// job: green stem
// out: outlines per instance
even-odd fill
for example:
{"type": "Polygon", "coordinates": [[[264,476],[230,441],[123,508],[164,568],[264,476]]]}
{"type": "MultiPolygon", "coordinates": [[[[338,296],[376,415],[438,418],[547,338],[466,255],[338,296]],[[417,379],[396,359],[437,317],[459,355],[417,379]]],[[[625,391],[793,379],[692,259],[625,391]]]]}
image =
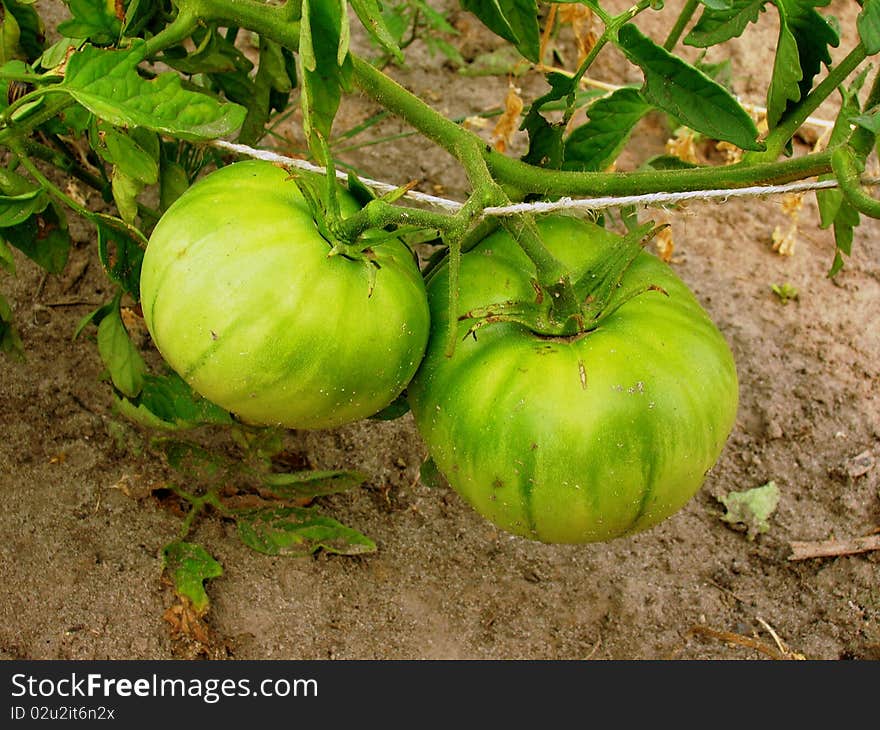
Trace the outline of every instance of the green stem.
{"type": "Polygon", "coordinates": [[[297,4],[290,0],[285,5],[275,6],[252,0],[175,0],[181,12],[187,11],[203,21],[222,21],[228,25],[246,28],[277,42],[292,50],[298,49],[300,29],[298,19],[297,4]]]}
{"type": "Polygon", "coordinates": [[[848,146],[841,146],[834,150],[831,157],[833,169],[844,197],[856,210],[872,218],[880,218],[880,201],[865,192],[861,185],[860,177],[861,171],[853,150],[848,146]]]}
{"type": "Polygon", "coordinates": [[[57,198],[62,202],[88,220],[93,220],[93,215],[89,210],[82,206],[62,191],[44,175],[34,164],[25,152],[24,146],[18,143],[14,143],[9,146],[14,153],[18,156],[22,165],[34,178],[38,182],[51,194],[57,198]]]}
{"type": "Polygon", "coordinates": [[[742,158],[745,163],[765,162],[777,159],[789,141],[805,122],[818,108],[822,102],[836,90],[867,56],[864,45],[860,42],[835,67],[831,69],[823,80],[798,103],[787,112],[765,139],[766,150],[759,152],[749,152],[742,158]]]}
{"type": "Polygon", "coordinates": [[[699,4],[699,0],[687,0],[687,1],[665,41],[663,45],[664,49],[671,52],[677,44],[685,28],[695,12],[699,4]]]}
{"type": "Polygon", "coordinates": [[[682,170],[658,170],[608,173],[564,171],[537,168],[493,152],[487,156],[488,167],[499,182],[517,189],[522,195],[533,194],[552,196],[613,196],[747,187],[764,184],[777,184],[804,179],[830,171],[830,152],[815,153],[788,160],[751,165],[742,162],[726,166],[711,166],[682,170]]]}
{"type": "Polygon", "coordinates": [[[154,36],[146,40],[144,47],[144,58],[150,58],[165,49],[183,42],[188,38],[199,24],[199,17],[184,6],[181,6],[180,11],[173,21],[154,36]]]}
{"type": "Polygon", "coordinates": [[[355,242],[362,233],[369,229],[381,229],[391,225],[399,226],[406,225],[426,229],[437,229],[442,232],[451,233],[461,228],[461,221],[454,216],[425,210],[394,205],[383,200],[377,199],[371,201],[357,212],[339,222],[336,232],[343,240],[351,243],[355,242]]]}
{"type": "MultiPolygon", "coordinates": [[[[861,126],[857,126],[851,136],[849,143],[858,157],[864,160],[871,152],[874,146],[876,138],[876,134],[861,126]]],[[[875,74],[871,88],[862,108],[866,111],[880,104],[880,69],[875,74]]]]}

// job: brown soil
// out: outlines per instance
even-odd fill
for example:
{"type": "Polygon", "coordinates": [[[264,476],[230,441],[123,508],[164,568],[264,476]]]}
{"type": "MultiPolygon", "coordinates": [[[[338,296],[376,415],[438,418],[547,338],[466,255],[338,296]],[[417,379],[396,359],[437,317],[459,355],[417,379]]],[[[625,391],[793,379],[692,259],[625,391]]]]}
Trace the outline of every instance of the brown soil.
{"type": "MultiPolygon", "coordinates": [[[[175,601],[162,577],[161,549],[180,530],[181,516],[151,492],[171,476],[161,460],[143,447],[146,435],[114,413],[93,338],[70,339],[79,318],[111,296],[88,226],[75,224],[76,246],[65,274],[44,280],[36,267],[19,255],[17,278],[3,277],[28,354],[24,365],[3,361],[0,391],[0,658],[163,658],[187,656],[266,658],[762,659],[783,654],[813,659],[880,658],[880,552],[801,561],[790,561],[791,542],[866,535],[880,526],[879,468],[855,468],[853,458],[867,451],[865,466],[880,454],[880,275],[875,247],[880,225],[868,220],[857,230],[853,254],[834,282],[825,277],[833,255],[833,234],[819,229],[814,197],[807,195],[801,213],[795,255],[781,257],[770,246],[773,229],[790,223],[779,199],[700,204],[655,215],[672,221],[676,271],[692,287],[729,341],[739,366],[741,403],[736,429],[701,491],[681,512],[646,533],[605,544],[562,546],[537,544],[496,531],[449,490],[424,486],[417,477],[425,452],[409,416],[387,423],[363,422],[333,431],[290,433],[288,446],[319,468],[359,468],[371,477],[365,488],[323,500],[325,510],[375,539],[379,551],[362,557],[271,558],[254,552],[239,543],[232,525],[213,515],[199,521],[192,536],[222,562],[225,574],[208,584],[212,605],[201,640],[175,637],[163,616],[175,601]],[[775,481],[782,495],[768,531],[752,538],[721,520],[720,496],[775,481]],[[788,282],[800,297],[783,306],[769,287],[788,282]]],[[[504,77],[463,78],[416,43],[396,78],[452,116],[477,114],[501,103],[509,81],[504,77]]],[[[462,198],[463,176],[445,154],[413,137],[364,149],[345,158],[365,175],[400,183],[419,178],[422,189],[462,198]]],[[[776,41],[772,18],[750,29],[732,54],[737,92],[758,100],[769,75],[766,48],[776,41]]],[[[650,119],[623,165],[662,150],[668,131],[659,119],[650,119]]],[[[459,14],[462,35],[455,41],[469,58],[500,44],[459,14]]],[[[375,111],[370,102],[349,99],[338,124],[341,130],[375,111]]],[[[858,6],[836,0],[829,8],[851,38],[858,6]]],[[[617,59],[604,55],[593,76],[620,82],[617,59]]],[[[528,100],[544,87],[540,77],[516,79],[528,100]]],[[[404,127],[388,122],[370,132],[382,136],[404,127]]],[[[659,20],[646,15],[641,27],[661,33],[659,20]]]]}

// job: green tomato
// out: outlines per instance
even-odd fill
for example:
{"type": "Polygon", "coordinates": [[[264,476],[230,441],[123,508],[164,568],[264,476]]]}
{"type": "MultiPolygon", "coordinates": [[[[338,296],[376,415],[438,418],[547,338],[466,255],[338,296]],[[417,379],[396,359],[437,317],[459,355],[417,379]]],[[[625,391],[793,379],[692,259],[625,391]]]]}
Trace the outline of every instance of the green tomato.
{"type": "MultiPolygon", "coordinates": [[[[430,320],[423,280],[411,251],[399,239],[377,244],[373,250],[374,263],[329,254],[331,244],[321,235],[297,183],[287,172],[267,162],[247,161],[224,167],[202,179],[175,201],[154,229],[142,264],[141,301],[147,326],[161,355],[197,392],[249,423],[301,429],[329,428],[373,415],[393,401],[405,388],[421,360],[427,340],[430,320]]],[[[357,209],[357,204],[342,190],[344,213],[357,209]]]]}
{"type": "MultiPolygon", "coordinates": [[[[540,337],[517,323],[490,323],[465,336],[474,321],[460,321],[454,356],[445,356],[449,283],[447,266],[437,269],[426,287],[434,323],[425,358],[407,392],[417,426],[436,464],[453,488],[482,515],[505,531],[543,542],[572,543],[603,541],[644,530],[679,510],[695,493],[720,454],[736,418],[738,386],[734,360],[723,337],[687,287],[658,258],[641,251],[619,283],[625,293],[653,285],[666,291],[648,291],[633,297],[603,319],[596,329],[572,338],[540,337]]],[[[497,303],[534,300],[535,267],[506,232],[494,233],[461,258],[459,314],[497,303]]],[[[557,216],[538,223],[546,247],[572,271],[572,281],[607,255],[621,239],[599,227],[571,217],[557,216]]]]}

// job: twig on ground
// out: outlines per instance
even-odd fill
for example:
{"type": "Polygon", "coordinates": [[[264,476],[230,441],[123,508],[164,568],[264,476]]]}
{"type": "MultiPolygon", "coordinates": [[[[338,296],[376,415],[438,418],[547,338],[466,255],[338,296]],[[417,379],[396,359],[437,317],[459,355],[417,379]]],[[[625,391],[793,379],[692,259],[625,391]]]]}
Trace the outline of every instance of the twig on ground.
{"type": "Polygon", "coordinates": [[[794,561],[820,557],[832,557],[856,554],[880,549],[880,532],[876,531],[866,536],[820,541],[791,541],[790,545],[792,552],[787,560],[794,561]]]}

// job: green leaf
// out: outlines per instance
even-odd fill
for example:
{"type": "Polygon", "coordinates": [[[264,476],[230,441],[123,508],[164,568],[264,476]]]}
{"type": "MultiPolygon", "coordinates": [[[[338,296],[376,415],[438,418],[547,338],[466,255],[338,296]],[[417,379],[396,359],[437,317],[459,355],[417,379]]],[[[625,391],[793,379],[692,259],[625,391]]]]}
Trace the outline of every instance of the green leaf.
{"type": "Polygon", "coordinates": [[[763,486],[739,492],[732,492],[720,499],[727,511],[721,518],[725,522],[745,525],[749,538],[754,539],[757,534],[769,531],[769,518],[776,509],[779,501],[779,488],[771,481],[763,486]]]}
{"type": "Polygon", "coordinates": [[[11,250],[5,241],[0,236],[0,267],[6,270],[10,274],[14,275],[16,271],[15,261],[11,250]]]}
{"type": "Polygon", "coordinates": [[[0,351],[18,360],[23,360],[24,356],[23,344],[19,334],[12,324],[13,318],[13,313],[11,308],[6,299],[0,293],[0,351]]]}
{"type": "Polygon", "coordinates": [[[98,249],[99,257],[109,277],[137,300],[140,295],[140,272],[147,240],[139,230],[126,222],[107,215],[97,214],[92,217],[98,229],[98,249]]]}
{"type": "Polygon", "coordinates": [[[65,0],[72,14],[72,19],[63,22],[58,25],[57,29],[60,34],[73,38],[87,38],[98,44],[104,45],[112,43],[118,39],[121,31],[121,21],[115,16],[115,4],[106,0],[65,0]]]}
{"type": "Polygon", "coordinates": [[[434,460],[429,457],[422,464],[420,468],[420,482],[427,487],[432,489],[443,488],[447,486],[445,478],[434,460]]]}
{"type": "Polygon", "coordinates": [[[121,171],[117,166],[112,171],[111,184],[112,194],[121,218],[127,223],[133,224],[138,214],[138,204],[137,199],[144,187],[143,183],[121,171]]]}
{"type": "Polygon", "coordinates": [[[191,481],[203,484],[212,482],[218,474],[225,473],[224,466],[225,459],[194,443],[162,437],[151,440],[151,445],[161,451],[165,456],[170,466],[191,481]]]}
{"type": "Polygon", "coordinates": [[[215,27],[195,32],[192,38],[197,45],[195,49],[191,50],[182,45],[169,47],[162,55],[162,60],[170,66],[187,75],[225,73],[240,71],[246,74],[252,70],[253,64],[234,44],[228,41],[215,27]]]}
{"type": "MultiPolygon", "coordinates": [[[[38,58],[42,53],[45,39],[43,23],[39,15],[29,2],[14,0],[3,0],[2,4],[6,12],[6,17],[10,22],[15,24],[17,34],[15,56],[31,62],[38,58]]],[[[6,27],[2,35],[6,35],[6,27]]]]}
{"type": "Polygon", "coordinates": [[[410,411],[410,406],[405,394],[406,393],[402,393],[386,407],[369,417],[370,420],[385,421],[395,420],[401,417],[410,411]]]}
{"type": "Polygon", "coordinates": [[[133,420],[149,427],[167,430],[176,430],[189,429],[204,425],[231,425],[234,421],[228,412],[194,392],[186,382],[176,373],[172,372],[165,375],[147,374],[143,376],[141,389],[137,398],[133,400],[122,398],[118,404],[122,413],[133,420]]]}
{"type": "Polygon", "coordinates": [[[589,122],[574,130],[565,142],[563,168],[590,171],[601,171],[606,169],[615,161],[626,144],[634,127],[645,114],[652,108],[635,88],[621,88],[609,95],[594,102],[588,109],[589,122]]]}
{"type": "Polygon", "coordinates": [[[785,13],[784,6],[779,6],[780,26],[772,74],[767,94],[767,122],[770,129],[774,128],[784,113],[790,102],[798,102],[801,97],[800,83],[803,77],[798,50],[797,41],[791,32],[785,19],[785,13]]]}
{"type": "Polygon", "coordinates": [[[865,0],[862,9],[857,18],[857,27],[859,35],[867,53],[870,55],[880,52],[880,0],[865,0]]]}
{"type": "Polygon", "coordinates": [[[399,62],[403,62],[403,54],[395,37],[387,26],[381,11],[378,0],[350,0],[351,5],[363,26],[374,41],[399,62]]]}
{"type": "Polygon", "coordinates": [[[749,23],[756,23],[769,0],[732,0],[727,7],[717,7],[711,6],[707,3],[698,21],[684,39],[683,44],[704,48],[708,48],[741,35],[749,23]]]}
{"type": "Polygon", "coordinates": [[[540,29],[538,23],[538,9],[536,0],[465,0],[461,0],[462,7],[477,16],[488,28],[501,37],[514,44],[521,54],[529,60],[536,63],[540,61],[540,29]]]}
{"type": "Polygon", "coordinates": [[[73,340],[77,339],[82,332],[89,324],[93,323],[98,326],[102,319],[113,310],[115,306],[115,302],[111,301],[97,308],[82,318],[77,325],[72,336],[73,340]]]}
{"type": "Polygon", "coordinates": [[[752,118],[726,89],[705,74],[667,51],[642,34],[634,25],[630,24],[621,27],[617,39],[621,49],[628,59],[642,69],[645,79],[642,95],[645,100],[671,115],[688,127],[713,139],[727,141],[745,150],[760,150],[763,146],[756,141],[758,131],[752,118]]]}
{"type": "Polygon", "coordinates": [[[184,89],[179,75],[174,72],[161,73],[152,80],[143,79],[136,70],[145,53],[143,39],[132,39],[130,48],[126,50],[106,50],[87,45],[68,60],[64,81],[51,89],[65,91],[95,115],[117,126],[130,127],[140,126],[158,132],[193,141],[202,141],[218,138],[235,132],[244,120],[246,110],[239,105],[221,102],[205,94],[184,89]]]}
{"type": "Polygon", "coordinates": [[[10,244],[19,250],[49,273],[58,274],[63,271],[67,263],[71,244],[67,223],[61,208],[50,204],[40,213],[31,216],[22,223],[0,230],[0,235],[10,244]]]}
{"type": "Polygon", "coordinates": [[[828,5],[831,0],[774,0],[780,13],[780,23],[784,22],[796,41],[802,77],[799,86],[802,98],[812,89],[813,80],[820,71],[823,64],[829,66],[832,62],[829,47],[837,47],[839,43],[839,35],[834,25],[816,11],[815,7],[828,5]]]}
{"type": "Polygon", "coordinates": [[[166,211],[176,199],[186,191],[190,184],[186,169],[176,161],[169,159],[163,155],[160,166],[159,182],[160,208],[162,212],[166,211]]]}
{"type": "Polygon", "coordinates": [[[840,204],[833,221],[833,229],[835,240],[835,256],[827,276],[831,279],[841,271],[845,263],[844,257],[850,257],[854,235],[854,229],[860,224],[860,216],[858,212],[845,198],[840,204]]]}
{"type": "Polygon", "coordinates": [[[341,99],[342,89],[347,87],[351,69],[351,59],[346,55],[341,59],[345,38],[342,28],[344,19],[337,1],[323,2],[315,0],[303,0],[300,27],[299,50],[303,72],[301,101],[303,110],[303,128],[314,154],[319,161],[323,160],[322,150],[313,138],[313,130],[325,139],[330,139],[333,122],[341,99]]]}
{"type": "MultiPolygon", "coordinates": [[[[841,85],[838,89],[841,96],[840,108],[827,143],[827,148],[832,149],[846,142],[851,134],[851,123],[859,124],[864,115],[859,115],[860,109],[859,93],[867,76],[866,68],[848,88],[841,85]]],[[[842,192],[838,187],[815,191],[820,215],[820,227],[826,229],[834,224],[844,199],[842,192]]],[[[819,177],[820,181],[834,179],[833,172],[819,177]]],[[[859,221],[858,212],[852,210],[855,217],[855,226],[859,221]]],[[[844,212],[844,219],[851,220],[853,216],[844,212]]],[[[851,242],[851,230],[849,237],[851,242]]]]}
{"type": "Polygon", "coordinates": [[[119,297],[117,297],[115,306],[107,313],[98,326],[97,344],[99,353],[110,374],[111,379],[115,387],[126,396],[135,397],[142,389],[146,367],[142,357],[130,339],[121,317],[119,309],[119,297]]]}
{"type": "Polygon", "coordinates": [[[165,569],[174,584],[175,590],[179,595],[188,599],[199,614],[204,614],[208,609],[210,602],[203,583],[209,579],[219,577],[223,574],[222,566],[202,546],[183,541],[175,541],[165,546],[163,550],[165,569]]]}
{"type": "Polygon", "coordinates": [[[669,154],[660,154],[647,159],[640,167],[640,169],[647,170],[676,170],[693,169],[701,166],[684,160],[677,156],[669,154]]]}
{"type": "Polygon", "coordinates": [[[266,474],[262,479],[264,487],[276,498],[290,500],[319,497],[348,491],[361,485],[368,481],[368,477],[360,472],[350,471],[331,471],[307,470],[290,473],[276,473],[266,474]]]}
{"type": "Polygon", "coordinates": [[[296,80],[295,64],[289,63],[286,49],[273,41],[261,37],[260,42],[259,65],[253,86],[253,96],[248,105],[248,112],[239,136],[239,141],[245,144],[256,144],[265,134],[265,127],[273,110],[282,110],[288,101],[290,92],[296,80]]]}
{"type": "Polygon", "coordinates": [[[533,102],[524,118],[520,128],[527,131],[529,136],[529,150],[523,157],[524,161],[533,165],[557,169],[562,163],[564,151],[563,142],[564,127],[563,123],[549,122],[540,112],[545,105],[568,97],[576,91],[574,78],[552,71],[546,77],[551,89],[533,102]]]}
{"type": "Polygon", "coordinates": [[[11,195],[0,195],[0,229],[18,225],[30,218],[33,214],[38,213],[45,209],[49,201],[48,197],[40,187],[23,193],[11,195]]]}
{"type": "Polygon", "coordinates": [[[314,508],[285,507],[260,509],[242,513],[236,517],[239,537],[247,545],[258,552],[269,555],[305,556],[322,549],[327,552],[348,555],[353,555],[376,551],[376,546],[374,542],[359,532],[342,524],[336,520],[319,514],[314,508]]]}
{"type": "Polygon", "coordinates": [[[95,125],[96,134],[91,135],[92,146],[103,159],[120,169],[125,175],[146,185],[155,184],[158,180],[158,141],[153,133],[142,129],[136,137],[137,129],[129,133],[98,121],[95,125]],[[150,148],[146,149],[138,142],[138,138],[150,148]],[[144,133],[153,137],[146,137],[144,133]]]}

